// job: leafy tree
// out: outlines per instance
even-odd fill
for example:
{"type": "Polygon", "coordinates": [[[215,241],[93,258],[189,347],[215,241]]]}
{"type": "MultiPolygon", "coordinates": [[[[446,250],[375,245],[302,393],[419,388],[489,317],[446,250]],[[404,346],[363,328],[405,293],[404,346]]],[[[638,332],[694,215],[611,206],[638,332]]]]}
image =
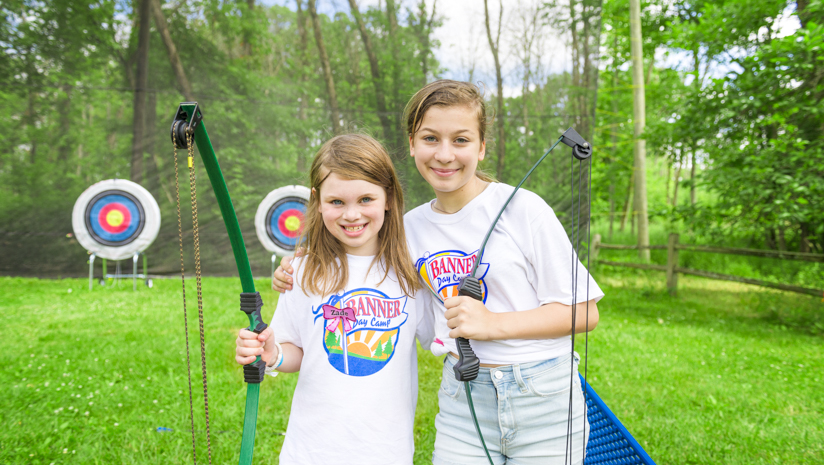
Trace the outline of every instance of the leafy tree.
{"type": "Polygon", "coordinates": [[[382,344],[379,342],[374,353],[374,357],[379,358],[383,357],[384,353],[383,351],[382,344]]]}
{"type": "Polygon", "coordinates": [[[326,345],[328,348],[337,347],[339,346],[339,342],[338,338],[335,333],[330,331],[331,332],[327,332],[326,341],[326,345]]]}

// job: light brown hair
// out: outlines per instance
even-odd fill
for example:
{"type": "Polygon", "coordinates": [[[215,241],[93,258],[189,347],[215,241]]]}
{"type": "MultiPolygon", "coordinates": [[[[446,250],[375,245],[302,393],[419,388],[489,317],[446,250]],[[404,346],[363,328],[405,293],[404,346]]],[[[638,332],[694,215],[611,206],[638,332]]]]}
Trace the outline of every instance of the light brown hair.
{"type": "MultiPolygon", "coordinates": [[[[419,129],[427,111],[434,106],[449,107],[463,106],[474,112],[477,118],[480,141],[485,141],[486,126],[492,122],[488,118],[482,89],[477,86],[467,82],[448,80],[438,80],[428,84],[414,94],[407,104],[404,110],[404,119],[406,123],[406,130],[408,138],[413,138],[419,129]]],[[[477,168],[475,175],[485,182],[495,182],[494,178],[489,174],[477,168]]]]}
{"type": "Polygon", "coordinates": [[[379,284],[386,279],[390,268],[394,270],[398,278],[398,282],[404,294],[412,296],[419,287],[418,277],[408,251],[403,221],[404,205],[403,193],[393,163],[383,146],[372,137],[362,134],[347,134],[334,137],[325,143],[315,155],[310,171],[310,182],[313,189],[306,211],[306,225],[300,241],[307,248],[301,285],[304,293],[308,295],[307,291],[317,295],[329,295],[343,290],[349,278],[346,252],[343,244],[326,229],[319,208],[323,181],[332,173],[349,180],[363,180],[382,187],[386,194],[388,210],[378,235],[379,251],[370,266],[381,265],[383,276],[379,284]]]}

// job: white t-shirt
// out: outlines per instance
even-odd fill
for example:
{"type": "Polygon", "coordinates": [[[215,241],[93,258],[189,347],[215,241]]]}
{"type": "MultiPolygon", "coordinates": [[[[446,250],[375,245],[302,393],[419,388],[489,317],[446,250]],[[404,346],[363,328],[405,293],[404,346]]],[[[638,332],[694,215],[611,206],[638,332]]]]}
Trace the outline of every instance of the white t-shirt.
{"type": "MultiPolygon", "coordinates": [[[[481,281],[485,305],[490,311],[498,313],[529,310],[554,301],[571,306],[573,299],[572,286],[573,250],[565,231],[551,208],[536,194],[520,189],[501,217],[491,235],[475,275],[481,281]]],[[[515,187],[501,183],[491,183],[484,191],[456,213],[449,215],[435,213],[428,202],[405,214],[405,227],[410,251],[423,282],[439,299],[434,299],[435,339],[431,347],[433,354],[457,353],[455,341],[448,336],[449,331],[444,314],[443,300],[457,295],[461,278],[469,274],[485,234],[515,187]]],[[[522,340],[470,341],[481,363],[500,364],[524,363],[555,358],[570,353],[571,338],[567,336],[559,339],[522,340]]],[[[587,269],[574,257],[578,276],[576,301],[599,300],[604,294],[592,278],[587,280],[587,269]]]]}
{"type": "Polygon", "coordinates": [[[304,353],[280,460],[281,465],[412,464],[414,450],[413,427],[417,397],[416,332],[419,328],[422,345],[432,343],[432,311],[418,311],[417,305],[432,306],[426,291],[417,294],[426,297],[416,305],[416,299],[404,295],[392,269],[384,282],[377,286],[383,274],[377,264],[368,269],[374,257],[348,255],[349,281],[343,293],[329,296],[305,295],[299,287],[302,276],[302,258],[295,259],[295,289],[281,294],[272,323],[278,343],[291,343],[303,349],[304,353]],[[341,343],[342,330],[346,333],[345,345],[341,343]]]}

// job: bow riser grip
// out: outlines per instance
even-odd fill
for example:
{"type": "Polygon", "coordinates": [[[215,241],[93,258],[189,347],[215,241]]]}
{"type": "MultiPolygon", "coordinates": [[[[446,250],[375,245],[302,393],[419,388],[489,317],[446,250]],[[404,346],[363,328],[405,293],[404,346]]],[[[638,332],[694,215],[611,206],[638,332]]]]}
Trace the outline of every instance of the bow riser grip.
{"type": "MultiPolygon", "coordinates": [[[[249,330],[259,334],[269,326],[262,321],[261,311],[263,304],[262,299],[259,292],[240,293],[240,309],[249,316],[250,324],[249,330]]],[[[244,376],[245,383],[260,383],[264,380],[266,364],[259,356],[255,361],[243,366],[244,376]]]]}
{"type": "MultiPolygon", "coordinates": [[[[464,382],[473,380],[477,378],[480,366],[480,362],[470,345],[469,340],[462,337],[457,337],[456,342],[459,357],[459,361],[453,368],[456,379],[464,382]]],[[[459,287],[459,295],[463,296],[467,296],[482,302],[482,290],[480,282],[477,278],[470,276],[466,276],[462,281],[459,287]]]]}
{"type": "Polygon", "coordinates": [[[249,330],[259,334],[269,326],[263,322],[261,311],[263,304],[259,292],[252,292],[248,293],[240,293],[240,299],[241,303],[240,310],[248,315],[250,323],[249,330]]]}

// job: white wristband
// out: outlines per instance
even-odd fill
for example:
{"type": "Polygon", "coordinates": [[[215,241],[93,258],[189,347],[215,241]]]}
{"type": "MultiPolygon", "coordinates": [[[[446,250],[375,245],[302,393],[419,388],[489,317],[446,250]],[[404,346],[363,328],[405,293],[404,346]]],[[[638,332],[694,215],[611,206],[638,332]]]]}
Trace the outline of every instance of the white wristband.
{"type": "Polygon", "coordinates": [[[275,377],[280,373],[276,370],[282,365],[283,361],[283,351],[282,347],[278,342],[274,342],[274,343],[278,350],[278,356],[274,365],[270,366],[266,365],[265,374],[275,377]]]}

